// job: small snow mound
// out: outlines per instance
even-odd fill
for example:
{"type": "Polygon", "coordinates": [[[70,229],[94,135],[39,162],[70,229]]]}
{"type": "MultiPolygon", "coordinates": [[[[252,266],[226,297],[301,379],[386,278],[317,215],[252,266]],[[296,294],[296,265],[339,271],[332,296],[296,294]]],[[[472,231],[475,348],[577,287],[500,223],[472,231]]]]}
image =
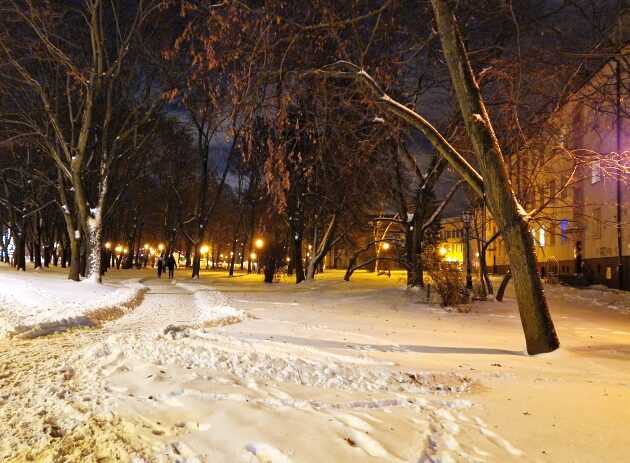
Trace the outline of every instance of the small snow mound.
{"type": "Polygon", "coordinates": [[[272,446],[268,444],[262,443],[256,443],[252,444],[248,444],[245,448],[257,458],[260,463],[292,463],[292,460],[285,455],[277,449],[272,446]]]}
{"type": "Polygon", "coordinates": [[[246,312],[231,306],[227,298],[220,292],[199,284],[190,284],[177,282],[176,285],[188,291],[192,292],[197,303],[199,314],[199,319],[202,325],[208,327],[221,326],[236,323],[251,318],[246,312]]]}
{"type": "Polygon", "coordinates": [[[34,325],[19,325],[7,333],[7,336],[11,338],[26,339],[33,339],[37,337],[51,335],[51,334],[64,332],[73,327],[87,327],[94,326],[94,324],[90,318],[86,316],[79,316],[62,319],[58,321],[38,323],[34,325]]]}

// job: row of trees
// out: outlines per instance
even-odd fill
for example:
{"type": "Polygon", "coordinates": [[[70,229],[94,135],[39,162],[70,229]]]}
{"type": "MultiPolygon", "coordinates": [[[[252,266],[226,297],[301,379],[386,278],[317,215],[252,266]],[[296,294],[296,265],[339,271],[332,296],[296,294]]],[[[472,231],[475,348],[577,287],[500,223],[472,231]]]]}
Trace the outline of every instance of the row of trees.
{"type": "Polygon", "coordinates": [[[595,64],[574,52],[602,48],[605,28],[620,6],[613,0],[597,6],[589,2],[470,2],[389,0],[243,1],[84,0],[73,3],[0,0],[0,153],[0,228],[4,260],[11,236],[17,268],[25,269],[26,249],[37,267],[58,260],[69,267],[69,278],[99,280],[104,270],[104,241],[122,242],[131,250],[128,267],[144,241],[165,242],[167,251],[185,248],[195,278],[199,275],[202,244],[212,242],[215,255],[231,253],[230,272],[253,250],[254,238],[263,235],[268,244],[264,265],[270,270],[287,263],[297,282],[314,277],[327,254],[342,247],[359,253],[370,248],[377,263],[381,242],[388,241],[399,249],[395,260],[407,270],[409,285],[423,285],[422,251],[432,245],[439,220],[453,198],[476,195],[492,215],[507,246],[529,352],[536,353],[556,349],[558,343],[535,266],[532,240],[520,191],[514,191],[508,174],[529,141],[595,64]],[[396,228],[402,239],[390,240],[378,227],[396,228]],[[365,230],[376,230],[373,238],[365,242],[365,230]]]}

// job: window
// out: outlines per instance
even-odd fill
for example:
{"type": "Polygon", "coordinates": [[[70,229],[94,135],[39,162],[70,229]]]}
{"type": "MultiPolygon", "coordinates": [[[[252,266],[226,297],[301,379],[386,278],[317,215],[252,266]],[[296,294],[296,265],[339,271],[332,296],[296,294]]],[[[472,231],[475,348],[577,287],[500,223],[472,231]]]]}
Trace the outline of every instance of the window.
{"type": "Polygon", "coordinates": [[[600,181],[601,181],[602,172],[601,171],[600,161],[599,160],[592,163],[591,164],[591,184],[594,184],[600,181]]]}
{"type": "Polygon", "coordinates": [[[573,204],[579,206],[583,204],[583,200],[582,189],[580,188],[574,188],[573,191],[573,195],[574,199],[573,204]]]}
{"type": "Polygon", "coordinates": [[[560,221],[560,239],[561,243],[566,243],[567,239],[568,220],[564,219],[560,221]]]}
{"type": "Polygon", "coordinates": [[[592,235],[593,239],[600,239],[601,237],[602,228],[601,219],[601,208],[594,208],[592,212],[593,224],[593,233],[592,235]]]}
{"type": "Polygon", "coordinates": [[[542,226],[539,231],[539,243],[541,247],[544,247],[546,243],[546,239],[544,226],[543,228],[542,226]]]}

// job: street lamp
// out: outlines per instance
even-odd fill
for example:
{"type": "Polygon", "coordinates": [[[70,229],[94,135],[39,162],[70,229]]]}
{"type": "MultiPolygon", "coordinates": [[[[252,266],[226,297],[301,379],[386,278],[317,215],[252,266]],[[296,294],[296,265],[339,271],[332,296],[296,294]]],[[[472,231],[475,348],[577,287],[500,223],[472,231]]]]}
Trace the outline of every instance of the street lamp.
{"type": "Polygon", "coordinates": [[[110,250],[111,246],[111,243],[110,242],[106,242],[105,244],[105,248],[108,250],[110,250]]]}
{"type": "Polygon", "coordinates": [[[209,259],[208,255],[209,251],[209,246],[207,245],[203,245],[200,249],[200,253],[201,255],[205,254],[206,256],[206,269],[210,268],[209,267],[209,259]]]}
{"type": "Polygon", "coordinates": [[[258,249],[262,249],[264,245],[264,241],[260,238],[255,240],[255,247],[258,249]]]}
{"type": "Polygon", "coordinates": [[[472,281],[471,267],[470,260],[470,244],[469,242],[470,238],[470,234],[471,216],[470,212],[465,211],[462,216],[465,231],[466,249],[466,260],[467,264],[466,273],[466,288],[470,290],[473,288],[472,281]]]}
{"type": "Polygon", "coordinates": [[[163,244],[160,244],[158,245],[158,249],[161,253],[164,249],[164,245],[163,244]]]}
{"type": "Polygon", "coordinates": [[[388,250],[390,248],[390,244],[388,242],[384,242],[382,245],[382,247],[384,250],[388,250]]]}

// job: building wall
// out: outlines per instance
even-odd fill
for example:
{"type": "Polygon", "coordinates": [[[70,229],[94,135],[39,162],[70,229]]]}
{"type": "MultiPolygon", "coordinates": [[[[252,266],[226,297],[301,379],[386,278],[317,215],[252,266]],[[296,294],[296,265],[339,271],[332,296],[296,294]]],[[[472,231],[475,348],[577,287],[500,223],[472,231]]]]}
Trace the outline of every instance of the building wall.
{"type": "MultiPolygon", "coordinates": [[[[571,99],[547,125],[546,129],[510,162],[510,174],[517,196],[527,212],[535,218],[530,222],[540,274],[546,276],[551,272],[563,277],[583,273],[591,283],[617,286],[617,269],[619,250],[617,242],[617,173],[621,178],[622,238],[622,251],[625,268],[625,288],[630,288],[630,157],[630,125],[625,116],[630,110],[628,92],[630,77],[627,66],[621,69],[621,99],[616,98],[616,63],[612,61],[603,66],[571,99]],[[616,111],[619,104],[622,116],[621,147],[617,150],[616,111]]],[[[496,226],[488,214],[484,217],[483,211],[475,211],[471,261],[474,267],[479,242],[490,238],[496,231],[496,226]]],[[[505,273],[509,265],[502,238],[487,246],[486,260],[490,272],[505,273]]],[[[454,218],[443,221],[443,231],[463,226],[461,218],[454,218]]],[[[440,246],[453,246],[452,239],[443,234],[440,246]]],[[[448,255],[463,261],[462,256],[449,248],[448,255]]],[[[625,47],[625,52],[630,54],[630,47],[625,47]]]]}

